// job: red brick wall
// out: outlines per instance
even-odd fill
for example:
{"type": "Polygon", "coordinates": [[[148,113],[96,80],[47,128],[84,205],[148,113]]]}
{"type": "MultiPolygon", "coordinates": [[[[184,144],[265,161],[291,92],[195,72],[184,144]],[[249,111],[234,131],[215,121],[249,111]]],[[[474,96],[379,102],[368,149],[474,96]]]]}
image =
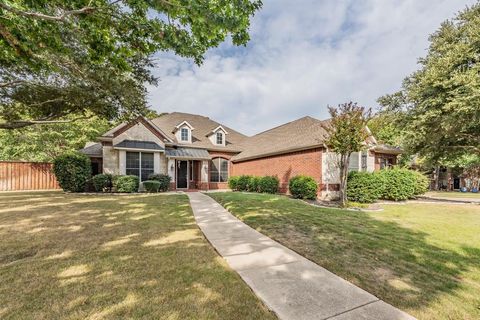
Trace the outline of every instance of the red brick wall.
{"type": "Polygon", "coordinates": [[[286,193],[288,190],[288,181],[294,176],[301,174],[313,177],[320,186],[322,178],[322,149],[320,148],[313,149],[295,152],[258,159],[235,163],[231,164],[230,176],[246,175],[263,176],[269,175],[277,176],[280,180],[280,192],[286,193]]]}

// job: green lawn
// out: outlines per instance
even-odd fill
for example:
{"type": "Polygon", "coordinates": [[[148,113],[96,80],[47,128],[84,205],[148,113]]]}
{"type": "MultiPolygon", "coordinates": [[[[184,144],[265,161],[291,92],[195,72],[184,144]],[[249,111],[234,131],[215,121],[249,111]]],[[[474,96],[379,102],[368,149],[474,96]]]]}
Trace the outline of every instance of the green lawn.
{"type": "Polygon", "coordinates": [[[480,201],[480,193],[476,193],[466,192],[468,193],[460,192],[454,192],[437,191],[433,192],[429,192],[425,195],[430,197],[439,198],[444,198],[463,199],[470,200],[472,199],[480,201]]]}
{"type": "Polygon", "coordinates": [[[319,208],[283,196],[234,193],[209,194],[246,223],[333,272],[397,307],[421,319],[480,319],[480,205],[436,204],[399,204],[383,205],[384,211],[372,213],[319,208]]]}
{"type": "Polygon", "coordinates": [[[38,193],[0,193],[0,319],[215,319],[271,319],[275,318],[255,296],[239,276],[230,269],[203,237],[196,225],[186,195],[93,196],[66,194],[59,192],[38,193]]]}

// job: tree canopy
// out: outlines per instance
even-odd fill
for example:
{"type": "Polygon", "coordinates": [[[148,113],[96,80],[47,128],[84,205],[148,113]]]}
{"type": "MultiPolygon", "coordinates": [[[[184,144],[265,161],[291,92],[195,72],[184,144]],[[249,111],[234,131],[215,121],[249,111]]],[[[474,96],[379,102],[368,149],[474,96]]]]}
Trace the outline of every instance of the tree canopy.
{"type": "MultiPolygon", "coordinates": [[[[94,141],[101,135],[111,128],[112,124],[105,120],[96,116],[86,118],[69,123],[56,123],[54,124],[30,126],[13,130],[0,130],[0,160],[17,160],[41,162],[50,162],[58,156],[64,153],[77,150],[84,147],[87,142],[94,141]]],[[[67,116],[67,120],[71,117],[75,116],[67,116]]]]}
{"type": "Polygon", "coordinates": [[[145,113],[147,109],[145,84],[156,84],[157,79],[153,76],[150,69],[155,65],[151,55],[160,51],[170,51],[180,56],[192,59],[200,65],[207,50],[218,45],[229,36],[235,45],[244,45],[249,39],[248,31],[251,17],[262,5],[261,0],[209,1],[187,0],[49,0],[3,0],[0,4],[0,128],[11,129],[60,120],[72,120],[71,116],[84,117],[88,114],[110,119],[116,119],[145,113]]]}
{"type": "Polygon", "coordinates": [[[346,194],[349,163],[350,156],[354,152],[358,152],[366,148],[366,142],[369,136],[369,132],[366,129],[367,124],[371,117],[371,110],[352,102],[341,104],[336,108],[328,107],[331,118],[328,124],[324,127],[328,133],[328,137],[326,144],[330,150],[338,154],[339,160],[338,166],[340,170],[340,197],[344,207],[346,204],[347,198],[346,194]]]}
{"type": "Polygon", "coordinates": [[[410,152],[424,157],[433,162],[449,161],[469,154],[480,155],[480,16],[480,4],[476,4],[459,13],[453,20],[445,21],[437,31],[429,38],[430,44],[427,55],[419,60],[420,69],[405,79],[401,91],[391,95],[387,95],[378,99],[384,111],[395,114],[397,127],[402,130],[404,147],[410,152]]]}

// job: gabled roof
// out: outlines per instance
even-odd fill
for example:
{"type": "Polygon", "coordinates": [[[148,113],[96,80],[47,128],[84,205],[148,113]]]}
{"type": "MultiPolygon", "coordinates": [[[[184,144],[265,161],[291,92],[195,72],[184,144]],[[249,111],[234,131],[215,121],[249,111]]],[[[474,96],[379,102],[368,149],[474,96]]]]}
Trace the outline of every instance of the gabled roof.
{"type": "Polygon", "coordinates": [[[241,147],[243,151],[232,158],[232,161],[244,161],[266,156],[279,154],[323,146],[327,135],[324,126],[328,124],[328,120],[321,121],[317,119],[307,116],[260,133],[245,140],[241,147]]]}
{"type": "Polygon", "coordinates": [[[194,130],[194,127],[187,121],[182,121],[182,122],[175,126],[174,130],[172,131],[175,132],[181,127],[185,125],[189,127],[191,129],[189,130],[194,130]]]}
{"type": "Polygon", "coordinates": [[[177,125],[185,121],[195,128],[192,132],[192,143],[188,145],[191,148],[203,148],[213,150],[218,150],[236,152],[242,151],[239,147],[241,142],[242,142],[248,137],[207,117],[193,114],[177,112],[173,112],[161,116],[152,120],[154,124],[167,134],[170,139],[177,143],[181,144],[181,142],[176,140],[176,138],[173,132],[177,125]],[[211,140],[207,137],[210,132],[220,126],[225,130],[229,132],[225,146],[211,144],[211,140]]]}
{"type": "Polygon", "coordinates": [[[224,126],[220,125],[219,126],[210,131],[206,136],[208,137],[216,133],[217,131],[221,130],[226,134],[230,134],[222,127],[224,126]]]}
{"type": "Polygon", "coordinates": [[[173,142],[167,134],[160,128],[154,123],[150,120],[142,116],[140,116],[133,121],[128,122],[124,122],[111,129],[102,135],[99,139],[105,138],[109,139],[114,137],[118,134],[129,129],[132,125],[137,123],[141,123],[145,126],[155,134],[163,137],[169,142],[173,142]]]}

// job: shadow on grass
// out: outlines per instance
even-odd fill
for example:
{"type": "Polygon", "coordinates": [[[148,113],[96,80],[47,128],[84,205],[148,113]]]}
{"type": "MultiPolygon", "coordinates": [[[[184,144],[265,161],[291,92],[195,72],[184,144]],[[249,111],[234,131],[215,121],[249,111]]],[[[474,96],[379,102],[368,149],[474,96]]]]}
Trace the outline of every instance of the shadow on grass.
{"type": "Polygon", "coordinates": [[[0,302],[0,319],[16,318],[31,319],[73,318],[92,319],[125,318],[219,319],[230,318],[274,319],[236,274],[230,271],[202,236],[194,221],[186,196],[174,195],[94,196],[76,195],[53,192],[24,194],[7,197],[0,196],[0,302]],[[18,211],[19,207],[29,208],[18,211]]]}
{"type": "Polygon", "coordinates": [[[263,195],[243,195],[239,193],[217,193],[210,195],[247,224],[320,265],[401,309],[408,311],[420,310],[430,303],[436,303],[438,298],[446,294],[451,295],[453,303],[457,305],[439,312],[445,314],[428,314],[427,318],[433,319],[450,317],[455,314],[461,318],[474,318],[479,313],[480,301],[475,295],[480,283],[474,284],[463,295],[459,292],[467,287],[464,276],[475,271],[480,273],[480,248],[466,246],[454,252],[431,244],[427,239],[428,234],[403,227],[394,222],[376,220],[366,213],[360,212],[323,209],[307,205],[302,202],[279,196],[263,195]]]}

